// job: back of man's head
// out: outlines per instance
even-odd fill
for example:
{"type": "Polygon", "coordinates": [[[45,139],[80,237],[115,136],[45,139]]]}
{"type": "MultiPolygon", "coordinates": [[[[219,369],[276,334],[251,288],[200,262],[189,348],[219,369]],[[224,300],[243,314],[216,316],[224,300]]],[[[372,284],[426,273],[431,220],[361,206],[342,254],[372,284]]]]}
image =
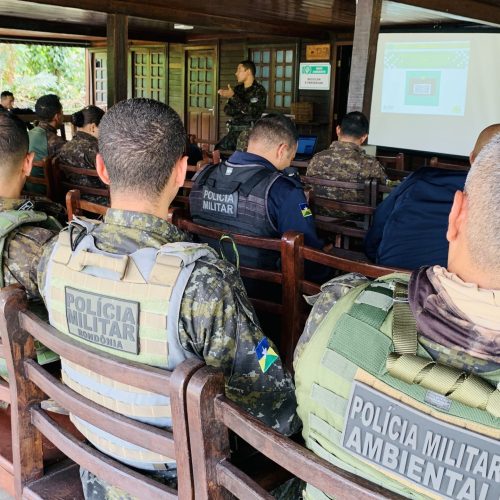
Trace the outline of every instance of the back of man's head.
{"type": "Polygon", "coordinates": [[[6,179],[18,169],[22,167],[23,161],[28,151],[29,140],[25,124],[15,116],[5,112],[0,112],[0,177],[6,179]]]}
{"type": "Polygon", "coordinates": [[[247,70],[250,70],[253,76],[255,77],[256,71],[256,67],[253,61],[249,60],[245,60],[238,63],[242,66],[247,70]]]}
{"type": "Polygon", "coordinates": [[[367,117],[362,113],[358,111],[354,111],[349,113],[345,115],[341,122],[340,129],[343,136],[351,137],[358,139],[368,134],[369,130],[369,123],[367,117]]]}
{"type": "Polygon", "coordinates": [[[479,154],[482,149],[495,135],[500,133],[500,125],[499,123],[493,124],[489,126],[482,130],[477,139],[473,150],[470,154],[470,161],[472,165],[476,158],[479,154]]]}
{"type": "Polygon", "coordinates": [[[138,98],[119,102],[108,111],[101,120],[99,128],[99,150],[109,175],[111,189],[115,192],[120,191],[135,192],[157,197],[165,187],[175,164],[182,157],[186,143],[186,135],[183,124],[178,114],[168,105],[149,99],[138,98]]]}
{"type": "Polygon", "coordinates": [[[273,113],[260,118],[255,124],[249,135],[249,150],[256,143],[266,145],[270,148],[285,144],[291,148],[296,145],[298,138],[298,133],[294,123],[287,117],[281,114],[273,113]]]}
{"type": "Polygon", "coordinates": [[[51,121],[57,113],[62,112],[62,105],[58,96],[54,94],[49,94],[41,97],[36,101],[35,107],[35,111],[37,115],[41,120],[46,121],[51,121]]]}
{"type": "Polygon", "coordinates": [[[465,192],[467,196],[468,212],[466,224],[466,235],[470,253],[481,270],[486,273],[500,277],[500,141],[500,133],[498,133],[482,149],[472,166],[465,184],[465,192]]]}

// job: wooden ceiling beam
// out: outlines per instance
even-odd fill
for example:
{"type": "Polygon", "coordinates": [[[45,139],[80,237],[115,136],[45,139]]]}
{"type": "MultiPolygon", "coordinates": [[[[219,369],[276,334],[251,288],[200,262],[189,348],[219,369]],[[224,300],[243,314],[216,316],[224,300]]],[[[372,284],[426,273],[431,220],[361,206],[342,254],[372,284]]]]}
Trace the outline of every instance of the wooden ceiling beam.
{"type": "MultiPolygon", "coordinates": [[[[168,3],[163,1],[145,0],[141,2],[133,0],[37,0],[36,3],[61,6],[111,14],[118,14],[186,24],[194,24],[201,27],[218,27],[223,31],[233,31],[245,33],[270,34],[278,36],[290,36],[319,39],[328,38],[329,34],[327,29],[323,26],[292,22],[285,22],[277,17],[276,23],[267,21],[251,20],[247,18],[243,19],[223,14],[204,13],[196,10],[190,4],[186,4],[186,8],[175,8],[169,7],[168,3]]],[[[336,27],[332,26],[332,30],[336,27]]]]}
{"type": "Polygon", "coordinates": [[[106,37],[106,27],[95,26],[76,23],[62,23],[54,21],[48,21],[40,19],[35,20],[33,19],[14,17],[2,15],[0,18],[0,28],[17,30],[21,29],[25,31],[40,32],[59,34],[70,34],[93,37],[95,36],[102,37],[106,37]]]}
{"type": "Polygon", "coordinates": [[[500,3],[492,1],[468,0],[393,0],[395,2],[437,11],[465,18],[483,22],[492,23],[500,25],[500,3]]]}

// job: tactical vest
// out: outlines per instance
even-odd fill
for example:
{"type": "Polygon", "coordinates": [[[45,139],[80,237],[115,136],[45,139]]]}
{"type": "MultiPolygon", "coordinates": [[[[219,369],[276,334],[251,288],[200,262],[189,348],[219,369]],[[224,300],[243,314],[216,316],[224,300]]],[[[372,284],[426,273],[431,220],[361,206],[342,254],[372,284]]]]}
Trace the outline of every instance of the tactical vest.
{"type": "MultiPolygon", "coordinates": [[[[193,178],[194,184],[190,194],[190,211],[194,222],[207,226],[246,235],[268,237],[280,237],[278,230],[271,220],[267,209],[269,192],[274,183],[281,178],[285,179],[297,186],[297,180],[286,177],[279,172],[273,172],[261,165],[256,164],[238,165],[227,161],[218,165],[213,165],[204,169],[193,178]]],[[[242,247],[238,248],[241,265],[264,268],[275,268],[279,255],[275,252],[242,247]]],[[[218,251],[218,243],[207,239],[206,241],[218,251]]]]}
{"type": "MultiPolygon", "coordinates": [[[[171,243],[158,248],[144,248],[127,255],[113,254],[97,249],[92,231],[98,224],[80,219],[71,223],[68,230],[62,232],[51,254],[43,290],[52,326],[82,343],[129,360],[172,371],[181,361],[195,355],[183,349],[178,337],[179,312],[183,293],[196,261],[213,252],[208,247],[190,243],[171,243]],[[72,228],[79,225],[85,228],[76,241],[72,241],[72,228]]],[[[171,407],[169,398],[129,386],[96,374],[66,359],[62,359],[62,378],[64,383],[83,396],[123,415],[159,427],[171,427],[171,407]]],[[[71,414],[72,422],[92,444],[105,453],[134,467],[151,470],[175,468],[175,460],[126,442],[71,414]]]]}
{"type": "MultiPolygon", "coordinates": [[[[3,258],[6,242],[10,233],[24,225],[31,225],[60,230],[62,227],[56,219],[44,213],[31,210],[6,210],[0,212],[0,288],[5,287],[3,262],[3,258]]],[[[37,359],[40,364],[45,364],[57,360],[59,357],[36,341],[37,359]]],[[[8,380],[7,366],[4,358],[0,358],[0,376],[8,380]]]]}
{"type": "MultiPolygon", "coordinates": [[[[297,360],[295,380],[299,415],[304,425],[303,434],[308,448],[332,464],[410,498],[440,498],[496,500],[500,497],[500,392],[497,388],[500,378],[500,370],[474,375],[435,362],[417,340],[415,323],[407,301],[406,287],[408,279],[406,275],[393,274],[357,288],[342,298],[328,313],[297,360]]],[[[304,498],[325,500],[329,497],[311,485],[307,485],[304,498]]]]}

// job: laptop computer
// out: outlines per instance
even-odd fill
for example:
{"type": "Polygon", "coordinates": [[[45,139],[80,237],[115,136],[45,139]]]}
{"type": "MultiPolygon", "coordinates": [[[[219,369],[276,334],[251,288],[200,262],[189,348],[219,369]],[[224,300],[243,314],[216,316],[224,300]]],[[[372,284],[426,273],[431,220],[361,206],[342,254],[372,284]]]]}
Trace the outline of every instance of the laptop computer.
{"type": "Polygon", "coordinates": [[[300,135],[298,139],[296,155],[295,156],[295,160],[303,161],[311,159],[315,152],[317,143],[318,137],[317,135],[300,135]]]}

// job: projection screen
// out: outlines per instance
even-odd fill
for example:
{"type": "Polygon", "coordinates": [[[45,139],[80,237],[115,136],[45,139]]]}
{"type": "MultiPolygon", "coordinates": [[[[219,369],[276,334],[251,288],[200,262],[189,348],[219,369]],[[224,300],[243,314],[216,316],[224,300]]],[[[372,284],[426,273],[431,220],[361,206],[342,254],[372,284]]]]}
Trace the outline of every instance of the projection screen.
{"type": "Polygon", "coordinates": [[[488,125],[500,122],[500,33],[383,33],[379,35],[371,110],[369,143],[373,145],[461,156],[468,156],[480,131],[488,125]]]}

